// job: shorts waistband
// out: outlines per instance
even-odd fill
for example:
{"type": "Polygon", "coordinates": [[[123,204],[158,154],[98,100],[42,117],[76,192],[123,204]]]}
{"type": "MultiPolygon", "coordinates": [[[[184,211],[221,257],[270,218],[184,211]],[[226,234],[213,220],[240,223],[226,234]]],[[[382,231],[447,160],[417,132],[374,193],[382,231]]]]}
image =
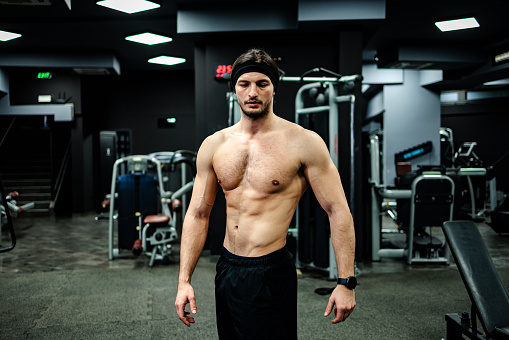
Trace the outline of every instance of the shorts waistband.
{"type": "Polygon", "coordinates": [[[222,251],[222,257],[228,262],[233,265],[248,267],[260,266],[277,263],[279,261],[283,260],[288,259],[288,252],[286,244],[284,247],[278,250],[263,256],[257,257],[246,257],[233,254],[224,247],[222,251]]]}

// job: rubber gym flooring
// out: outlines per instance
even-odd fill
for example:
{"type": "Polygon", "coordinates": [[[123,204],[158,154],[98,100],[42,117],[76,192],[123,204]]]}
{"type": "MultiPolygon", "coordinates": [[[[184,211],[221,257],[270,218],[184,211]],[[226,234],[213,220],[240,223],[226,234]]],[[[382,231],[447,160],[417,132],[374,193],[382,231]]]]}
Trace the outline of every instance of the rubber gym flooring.
{"type": "MultiPolygon", "coordinates": [[[[94,221],[94,215],[86,214],[65,218],[20,216],[14,220],[17,236],[17,246],[12,252],[0,254],[0,339],[217,339],[215,323],[213,283],[216,257],[204,253],[198,264],[193,279],[198,305],[197,323],[189,329],[178,320],[174,307],[178,269],[178,242],[175,246],[169,266],[156,263],[151,269],[148,265],[149,258],[145,256],[108,260],[108,220],[94,221]]],[[[409,266],[399,259],[385,259],[380,262],[359,263],[359,284],[356,290],[357,308],[346,322],[335,325],[330,324],[332,317],[323,317],[328,297],[316,294],[314,289],[334,286],[321,272],[306,270],[299,276],[298,309],[298,339],[443,339],[446,334],[445,314],[470,311],[470,301],[455,265],[427,264],[409,266]]],[[[509,236],[498,235],[484,223],[477,223],[504,284],[509,288],[509,236]]]]}

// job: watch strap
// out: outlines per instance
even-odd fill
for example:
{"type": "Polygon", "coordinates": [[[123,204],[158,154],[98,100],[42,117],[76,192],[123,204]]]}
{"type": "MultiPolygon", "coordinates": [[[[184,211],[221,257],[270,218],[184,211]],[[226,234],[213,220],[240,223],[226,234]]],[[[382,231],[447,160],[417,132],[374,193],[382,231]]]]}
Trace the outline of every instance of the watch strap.
{"type": "Polygon", "coordinates": [[[347,284],[347,280],[349,279],[345,278],[337,278],[337,284],[341,285],[345,285],[347,284]]]}
{"type": "Polygon", "coordinates": [[[357,280],[355,276],[351,276],[347,278],[337,278],[337,284],[346,286],[347,288],[351,290],[356,288],[357,284],[357,280]]]}

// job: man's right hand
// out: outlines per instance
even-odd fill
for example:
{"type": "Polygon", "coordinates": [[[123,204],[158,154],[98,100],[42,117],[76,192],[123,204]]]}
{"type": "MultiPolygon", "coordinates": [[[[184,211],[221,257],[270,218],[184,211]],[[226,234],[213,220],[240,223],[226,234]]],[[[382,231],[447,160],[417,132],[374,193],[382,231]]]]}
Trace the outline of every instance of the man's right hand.
{"type": "Polygon", "coordinates": [[[179,318],[183,323],[189,327],[191,326],[191,323],[195,323],[194,317],[189,315],[192,313],[193,315],[197,313],[197,309],[194,290],[189,283],[179,283],[178,288],[177,294],[175,302],[175,307],[179,318]],[[191,312],[185,311],[185,308],[188,303],[190,304],[191,312]]]}

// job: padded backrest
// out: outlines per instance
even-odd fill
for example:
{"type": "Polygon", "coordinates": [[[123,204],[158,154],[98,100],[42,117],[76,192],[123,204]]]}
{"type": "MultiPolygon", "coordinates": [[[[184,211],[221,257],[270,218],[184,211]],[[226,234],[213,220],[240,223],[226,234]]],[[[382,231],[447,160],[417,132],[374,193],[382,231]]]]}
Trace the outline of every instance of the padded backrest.
{"type": "Polygon", "coordinates": [[[480,234],[476,224],[471,221],[451,221],[443,223],[443,229],[452,253],[468,293],[473,304],[478,312],[481,323],[486,333],[491,334],[497,326],[500,328],[509,326],[509,296],[495,268],[491,257],[480,234]]]}
{"type": "Polygon", "coordinates": [[[414,228],[430,226],[440,226],[446,221],[452,220],[452,216],[454,196],[454,182],[447,176],[438,174],[432,175],[427,175],[423,174],[415,179],[412,185],[412,200],[413,208],[414,228]]]}

